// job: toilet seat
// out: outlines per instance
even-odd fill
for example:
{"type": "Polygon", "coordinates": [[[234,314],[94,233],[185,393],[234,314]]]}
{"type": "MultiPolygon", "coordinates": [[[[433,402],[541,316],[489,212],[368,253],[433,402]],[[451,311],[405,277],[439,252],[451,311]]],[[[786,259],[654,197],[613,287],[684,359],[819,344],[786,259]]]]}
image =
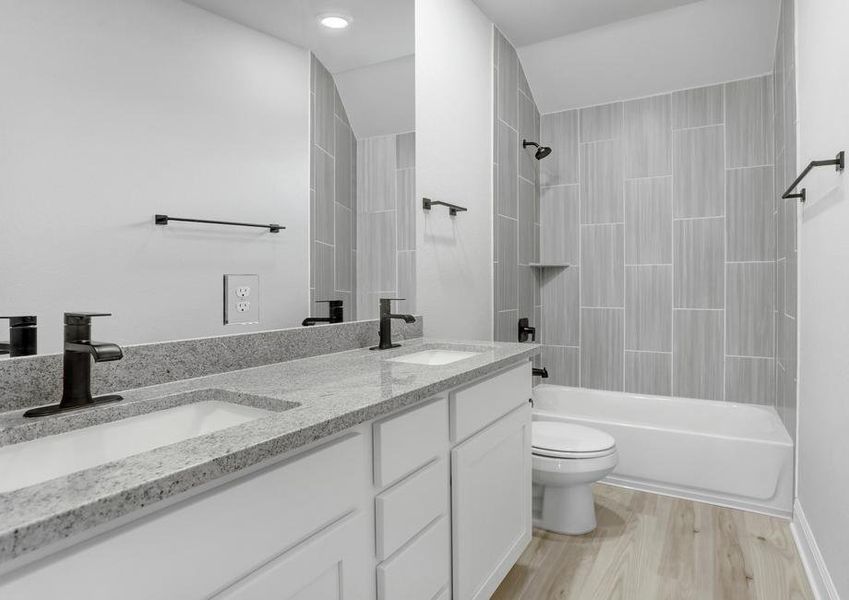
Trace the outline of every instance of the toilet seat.
{"type": "Polygon", "coordinates": [[[558,459],[587,459],[607,456],[616,453],[614,437],[602,431],[588,427],[556,421],[533,421],[532,426],[532,454],[536,456],[558,459]]]}

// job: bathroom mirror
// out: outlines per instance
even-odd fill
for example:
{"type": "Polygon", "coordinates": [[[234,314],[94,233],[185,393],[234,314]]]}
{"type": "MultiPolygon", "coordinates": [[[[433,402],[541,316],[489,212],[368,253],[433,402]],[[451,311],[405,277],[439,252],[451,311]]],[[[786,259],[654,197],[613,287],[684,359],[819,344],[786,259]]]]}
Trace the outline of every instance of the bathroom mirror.
{"type": "MultiPolygon", "coordinates": [[[[375,317],[379,296],[408,297],[404,313],[415,308],[414,146],[414,1],[410,0],[161,0],[149,2],[88,0],[3,3],[0,16],[0,76],[6,83],[0,104],[0,316],[37,316],[38,353],[60,353],[64,311],[103,311],[113,316],[95,321],[94,337],[122,345],[300,326],[304,318],[328,316],[327,300],[343,300],[345,321],[375,317]],[[232,301],[225,289],[225,275],[257,275],[236,287],[248,297],[232,301]],[[248,318],[224,313],[244,301],[249,303],[248,318]]],[[[9,324],[0,319],[0,360],[8,359],[9,324]]]]}

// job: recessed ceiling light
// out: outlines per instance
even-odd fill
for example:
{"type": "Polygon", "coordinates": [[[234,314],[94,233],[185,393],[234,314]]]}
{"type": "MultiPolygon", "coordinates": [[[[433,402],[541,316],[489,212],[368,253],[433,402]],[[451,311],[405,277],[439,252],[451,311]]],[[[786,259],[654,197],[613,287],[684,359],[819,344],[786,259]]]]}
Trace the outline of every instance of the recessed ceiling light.
{"type": "Polygon", "coordinates": [[[346,29],[350,24],[352,18],[349,17],[338,15],[324,15],[319,17],[320,24],[330,29],[346,29]]]}

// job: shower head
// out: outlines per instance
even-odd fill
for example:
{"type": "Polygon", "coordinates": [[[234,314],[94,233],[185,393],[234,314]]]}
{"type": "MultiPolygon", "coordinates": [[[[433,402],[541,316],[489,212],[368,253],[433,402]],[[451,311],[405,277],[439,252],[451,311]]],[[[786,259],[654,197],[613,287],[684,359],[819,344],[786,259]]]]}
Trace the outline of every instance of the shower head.
{"type": "Polygon", "coordinates": [[[546,157],[552,152],[551,148],[546,146],[542,146],[538,143],[525,140],[523,140],[523,148],[527,148],[529,146],[533,146],[537,148],[534,156],[538,161],[546,157]]]}

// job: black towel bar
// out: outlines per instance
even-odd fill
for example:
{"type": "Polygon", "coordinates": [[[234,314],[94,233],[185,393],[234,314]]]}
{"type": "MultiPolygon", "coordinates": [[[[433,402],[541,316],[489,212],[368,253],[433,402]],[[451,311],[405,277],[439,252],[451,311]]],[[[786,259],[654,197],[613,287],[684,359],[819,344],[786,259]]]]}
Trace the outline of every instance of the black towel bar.
{"type": "Polygon", "coordinates": [[[444,206],[448,208],[450,216],[456,216],[458,212],[464,212],[468,210],[467,208],[457,205],[440,201],[434,201],[428,198],[423,198],[423,210],[430,210],[434,206],[444,206]]]}
{"type": "Polygon", "coordinates": [[[804,188],[797,193],[791,193],[801,182],[813,168],[825,166],[835,166],[837,172],[843,171],[845,167],[845,155],[844,151],[840,151],[834,159],[815,161],[811,161],[782,195],[782,199],[798,198],[802,202],[806,202],[806,191],[804,188]]]}
{"type": "Polygon", "coordinates": [[[168,225],[169,221],[211,224],[233,226],[249,227],[267,229],[272,233],[279,233],[281,229],[286,229],[286,227],[275,224],[257,224],[237,222],[183,218],[171,217],[167,215],[159,214],[155,214],[155,225],[168,225]]]}

